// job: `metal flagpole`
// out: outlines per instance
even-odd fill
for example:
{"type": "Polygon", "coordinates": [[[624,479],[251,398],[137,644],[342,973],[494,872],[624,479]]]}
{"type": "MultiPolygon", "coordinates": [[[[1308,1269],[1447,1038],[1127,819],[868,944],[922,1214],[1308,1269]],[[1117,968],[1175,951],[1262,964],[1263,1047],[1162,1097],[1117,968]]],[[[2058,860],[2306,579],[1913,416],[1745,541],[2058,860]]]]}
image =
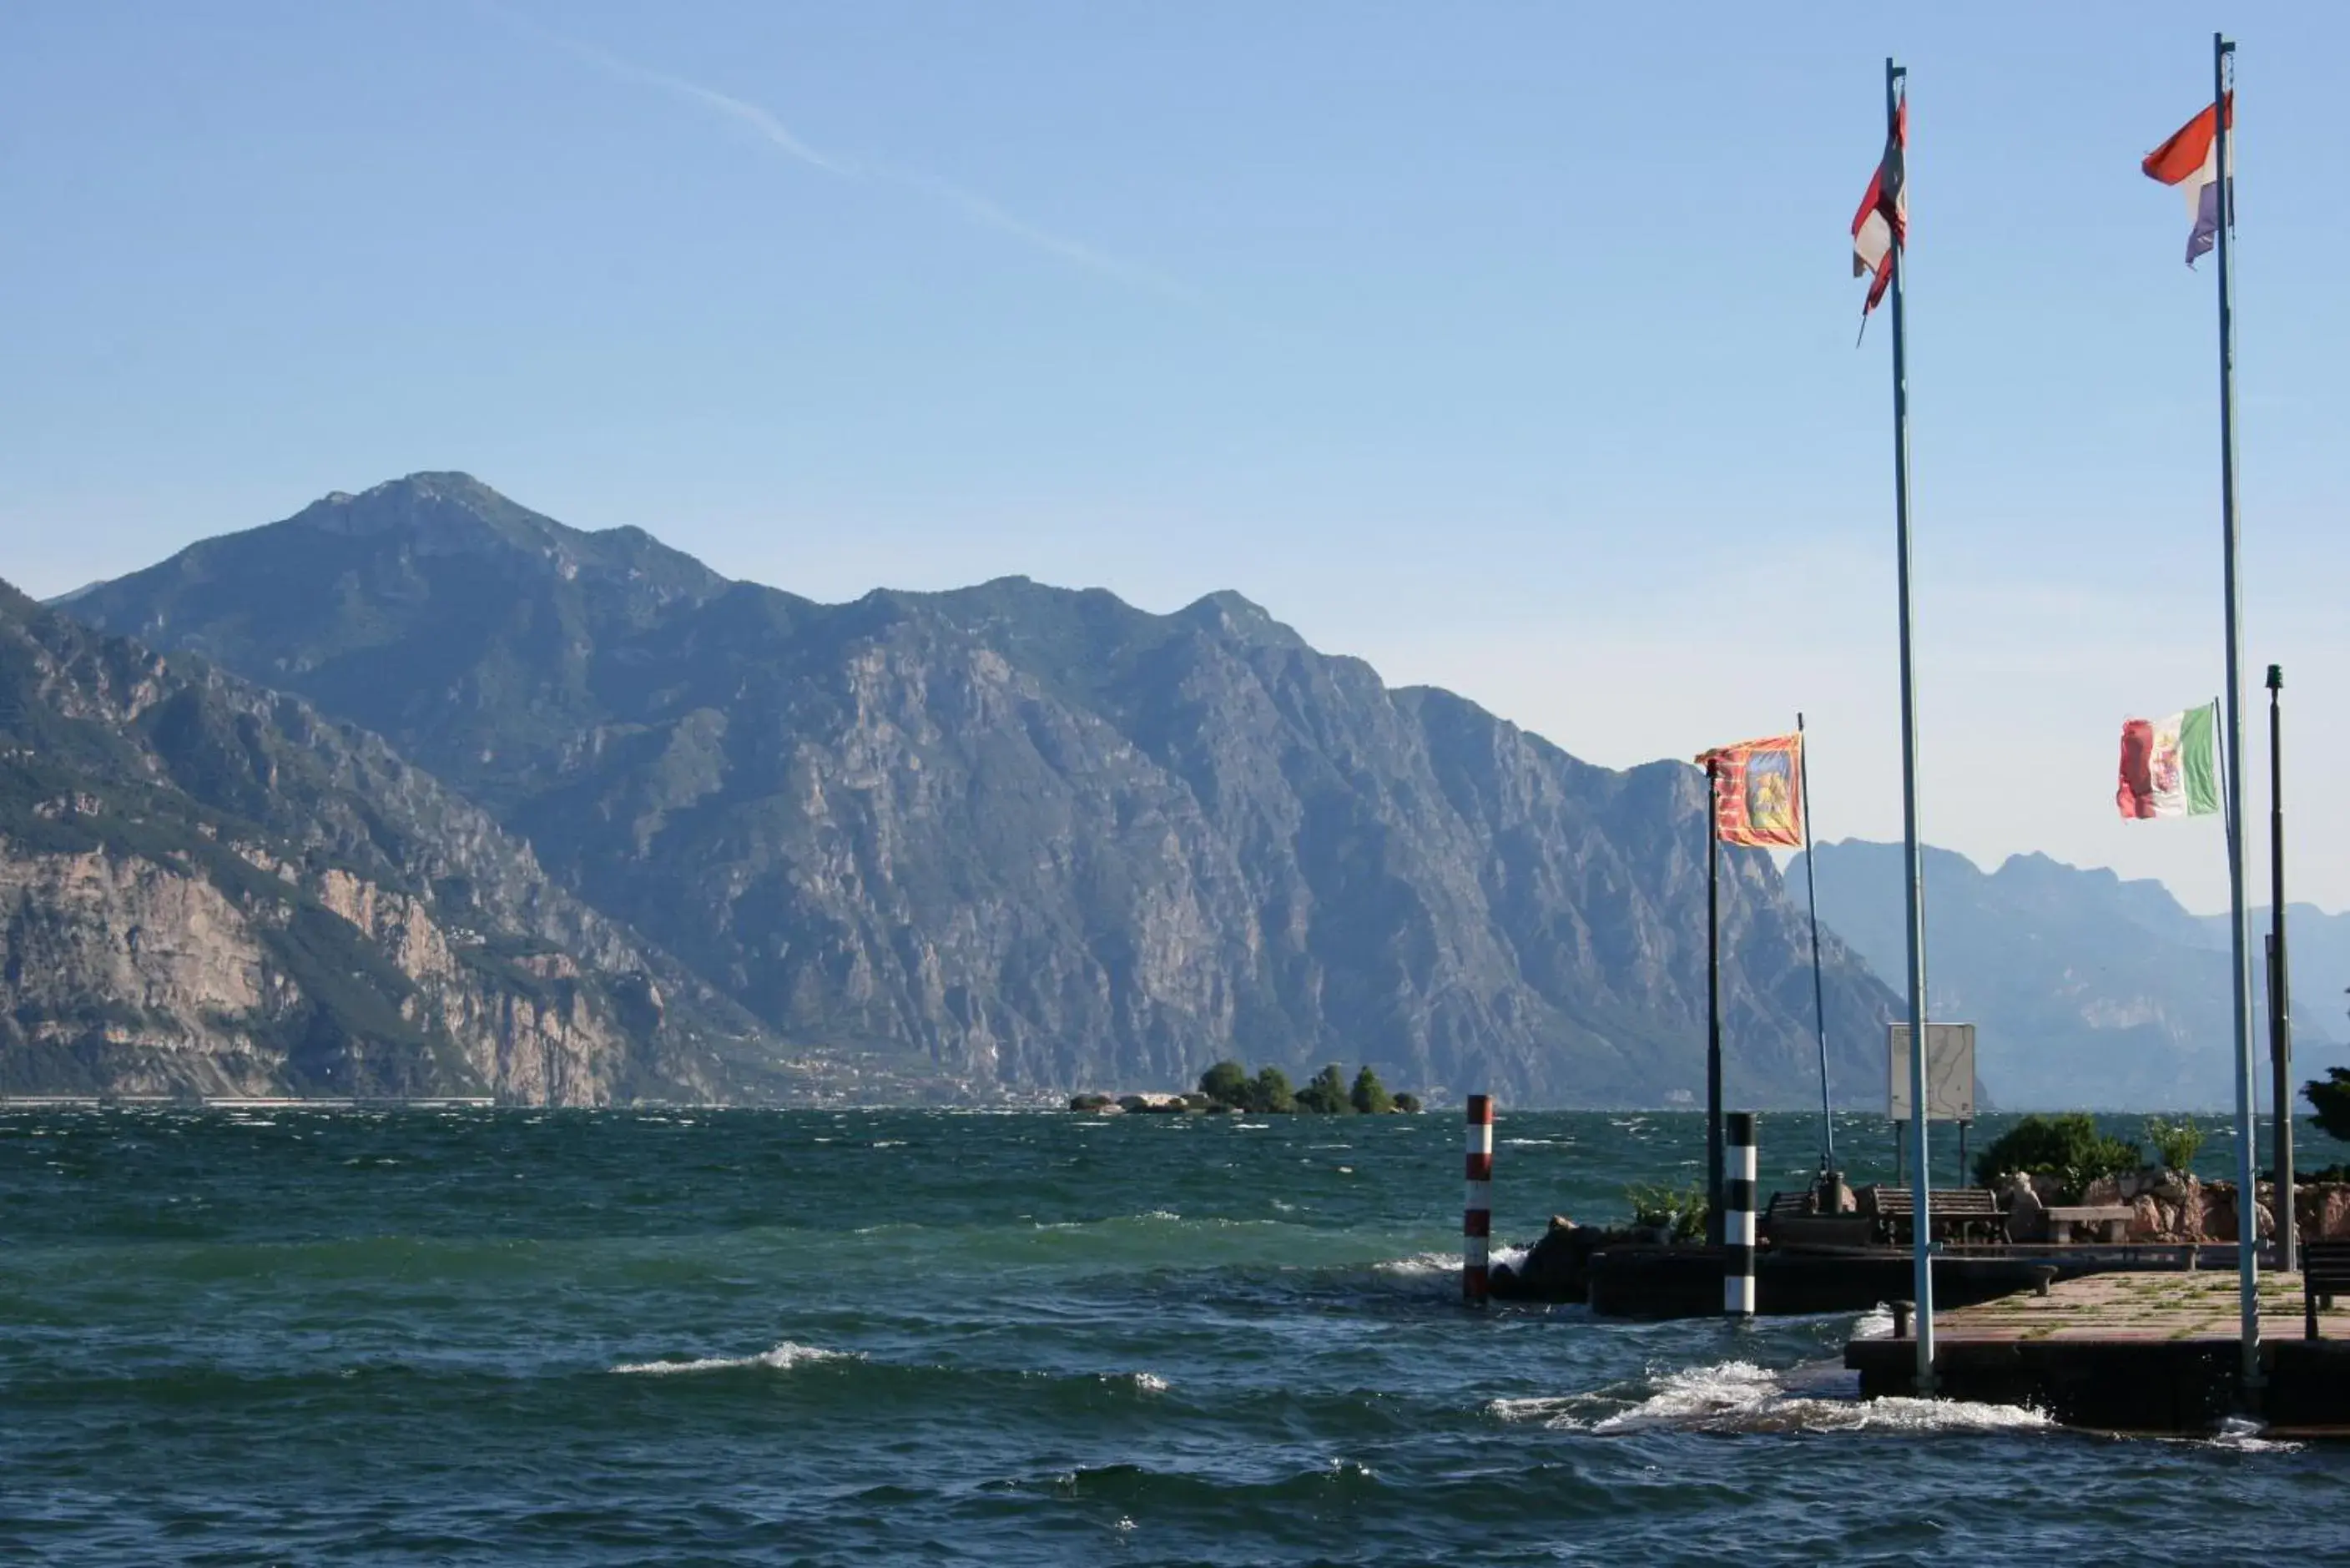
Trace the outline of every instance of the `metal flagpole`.
{"type": "MultiPolygon", "coordinates": [[[[1908,420],[1906,373],[1906,234],[1895,234],[1891,255],[1892,347],[1905,852],[1913,1182],[1913,1291],[1916,1307],[1917,1387],[1924,1395],[1935,1388],[1929,1142],[1929,1108],[1927,1090],[1922,873],[1916,780],[1918,756],[1913,667],[1908,420]]],[[[1901,111],[1906,99],[1906,69],[1888,57],[1885,65],[1887,143],[1901,133],[1901,111]]],[[[1903,147],[1903,192],[1907,200],[1907,146],[1903,147]]]]}
{"type": "Polygon", "coordinates": [[[2275,1266],[2281,1273],[2297,1271],[2296,1202],[2291,1109],[2292,1044],[2289,969],[2287,952],[2281,750],[2281,665],[2268,666],[2266,685],[2270,697],[2272,886],[2272,915],[2268,977],[2273,1105],[2273,1159],[2277,1217],[2275,1266]]]}
{"type": "MultiPolygon", "coordinates": [[[[1799,743],[1798,761],[1809,910],[1822,1107],[1822,1176],[1831,1176],[1835,1170],[1834,1141],[1818,920],[1817,917],[1815,865],[1812,839],[1811,809],[1808,793],[1808,746],[1799,743]]],[[[1796,716],[1799,740],[1804,733],[1804,720],[1800,711],[1796,716]]]]}
{"type": "Polygon", "coordinates": [[[2257,1249],[2256,1160],[2248,931],[2244,868],[2241,684],[2241,589],[2238,566],[2240,529],[2236,497],[2231,262],[2232,185],[2228,99],[2234,46],[2220,34],[2213,34],[2213,96],[2218,185],[2217,274],[2220,337],[2220,427],[2226,652],[2225,749],[2229,783],[2225,799],[2230,881],[2239,1169],[2240,1325],[2244,1386],[2261,1386],[2257,1249]]]}
{"type": "Polygon", "coordinates": [[[1708,1234],[1710,1245],[1721,1246],[1724,1233],[1724,1187],[1722,1063],[1719,976],[1719,833],[1717,795],[1718,761],[1710,755],[1705,765],[1707,795],[1704,818],[1708,842],[1708,1040],[1707,1070],[1708,1121],[1708,1234]]]}

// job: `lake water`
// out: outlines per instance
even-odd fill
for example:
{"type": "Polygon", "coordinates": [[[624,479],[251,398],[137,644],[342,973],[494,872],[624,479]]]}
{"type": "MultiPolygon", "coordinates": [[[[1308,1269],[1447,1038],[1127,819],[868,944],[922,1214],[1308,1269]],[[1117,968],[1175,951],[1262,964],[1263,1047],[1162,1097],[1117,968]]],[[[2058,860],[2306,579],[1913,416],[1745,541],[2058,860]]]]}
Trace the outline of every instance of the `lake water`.
{"type": "MultiPolygon", "coordinates": [[[[2200,1441],[2116,1439],[2054,1429],[2027,1411],[1856,1398],[1836,1359],[1856,1317],[1627,1325],[1569,1308],[1466,1311],[1456,1301],[1461,1135],[1457,1117],[1121,1118],[931,1112],[265,1112],[16,1111],[0,1116],[0,1560],[81,1563],[1637,1563],[2350,1561],[2350,1448],[2271,1444],[2248,1428],[2200,1441]]],[[[1496,1239],[1530,1240],[1551,1212],[1617,1220],[1626,1182],[1691,1180],[1702,1170],[1700,1116],[1509,1112],[1497,1138],[1496,1239]]],[[[1763,1184],[1798,1185],[1814,1163],[1814,1126],[1790,1115],[1763,1121],[1763,1184]]],[[[1841,1135],[1858,1177],[1887,1152],[1884,1126],[1855,1117],[1841,1135]]],[[[2216,1176],[2230,1163],[2223,1135],[2201,1161],[2216,1176]]]]}

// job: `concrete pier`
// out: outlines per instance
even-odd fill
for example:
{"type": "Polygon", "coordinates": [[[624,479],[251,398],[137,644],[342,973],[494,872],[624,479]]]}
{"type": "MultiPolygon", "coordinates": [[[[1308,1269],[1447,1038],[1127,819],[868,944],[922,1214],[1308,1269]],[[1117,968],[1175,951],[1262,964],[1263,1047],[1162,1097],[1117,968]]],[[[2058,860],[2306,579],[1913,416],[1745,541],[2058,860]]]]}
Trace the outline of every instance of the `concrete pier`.
{"type": "MultiPolygon", "coordinates": [[[[1941,1393],[1949,1398],[2038,1407],[2064,1424],[2117,1431],[2189,1433],[2209,1432],[2232,1415],[2253,1415],[2282,1435],[2350,1437],[2350,1301],[2320,1315],[2322,1340],[2304,1340],[2303,1295],[2299,1275],[2262,1276],[2263,1387],[2244,1387],[2238,1334],[2238,1281],[2232,1272],[2100,1273],[2057,1282],[2045,1297],[2025,1293],[1938,1314],[1935,1366],[1941,1393]]],[[[1913,1391],[1916,1346],[1909,1337],[1885,1337],[1848,1341],[1845,1364],[1860,1373],[1863,1397],[1906,1396],[1913,1391]]]]}

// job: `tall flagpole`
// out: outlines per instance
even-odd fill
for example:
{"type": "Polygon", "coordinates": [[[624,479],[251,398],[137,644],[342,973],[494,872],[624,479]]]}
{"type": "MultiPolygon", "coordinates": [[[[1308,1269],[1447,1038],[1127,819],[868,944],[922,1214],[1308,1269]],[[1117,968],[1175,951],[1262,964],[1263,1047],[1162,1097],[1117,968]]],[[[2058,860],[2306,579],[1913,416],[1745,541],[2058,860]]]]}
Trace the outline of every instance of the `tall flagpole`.
{"type": "Polygon", "coordinates": [[[2213,34],[2213,99],[2216,142],[2217,210],[2217,285],[2220,340],[2221,465],[2226,654],[2227,836],[2230,880],[2239,1168],[2238,1214],[2241,1373],[2246,1388],[2261,1386],[2258,1282],[2256,1161],[2249,945],[2245,887],[2241,690],[2241,588],[2239,569],[2240,523],[2235,491],[2235,430],[2231,256],[2233,212],[2229,94],[2234,45],[2222,35],[2213,34]]]}
{"type": "Polygon", "coordinates": [[[1835,1171],[1834,1140],[1829,1081],[1829,1068],[1816,899],[1815,858],[1813,848],[1808,784],[1808,746],[1800,742],[1805,729],[1803,713],[1797,712],[1799,789],[1804,832],[1815,1011],[1823,1116],[1822,1177],[1830,1177],[1835,1171]]]}
{"type": "MultiPolygon", "coordinates": [[[[1913,657],[1908,419],[1906,371],[1906,235],[1896,232],[1891,253],[1892,364],[1895,431],[1899,655],[1901,695],[1911,1127],[1915,1199],[1913,1209],[1913,1292],[1916,1308],[1917,1388],[1923,1395],[1935,1388],[1929,1142],[1929,1106],[1927,1093],[1922,869],[1916,782],[1918,752],[1913,657]]],[[[1901,134],[1901,113],[1906,96],[1906,70],[1888,57],[1885,67],[1887,144],[1901,134]]],[[[1907,148],[1903,148],[1903,193],[1908,188],[1907,148]]]]}
{"type": "Polygon", "coordinates": [[[1724,1238],[1723,1081],[1720,995],[1719,927],[1719,886],[1720,835],[1717,788],[1720,763],[1711,755],[1706,759],[1705,828],[1708,839],[1708,1044],[1707,1064],[1708,1120],[1708,1244],[1721,1246],[1724,1238]]]}

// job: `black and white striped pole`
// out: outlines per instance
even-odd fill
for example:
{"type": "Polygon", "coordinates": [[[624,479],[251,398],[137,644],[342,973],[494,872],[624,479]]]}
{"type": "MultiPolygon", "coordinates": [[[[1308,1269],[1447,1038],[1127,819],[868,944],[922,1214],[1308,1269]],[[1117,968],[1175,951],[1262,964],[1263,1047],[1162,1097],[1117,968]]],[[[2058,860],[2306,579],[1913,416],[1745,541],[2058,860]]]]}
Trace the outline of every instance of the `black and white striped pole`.
{"type": "Polygon", "coordinates": [[[1724,1191],[1725,1213],[1721,1231],[1724,1246],[1724,1314],[1734,1317],[1752,1317],[1755,1312],[1755,1194],[1758,1168],[1754,1113],[1734,1111],[1724,1117],[1724,1191]]]}
{"type": "Polygon", "coordinates": [[[1470,1095],[1466,1106],[1466,1199],[1464,1215],[1461,1285],[1464,1303],[1482,1306],[1488,1299],[1491,1190],[1493,1140],[1493,1106],[1490,1095],[1470,1095]]]}

